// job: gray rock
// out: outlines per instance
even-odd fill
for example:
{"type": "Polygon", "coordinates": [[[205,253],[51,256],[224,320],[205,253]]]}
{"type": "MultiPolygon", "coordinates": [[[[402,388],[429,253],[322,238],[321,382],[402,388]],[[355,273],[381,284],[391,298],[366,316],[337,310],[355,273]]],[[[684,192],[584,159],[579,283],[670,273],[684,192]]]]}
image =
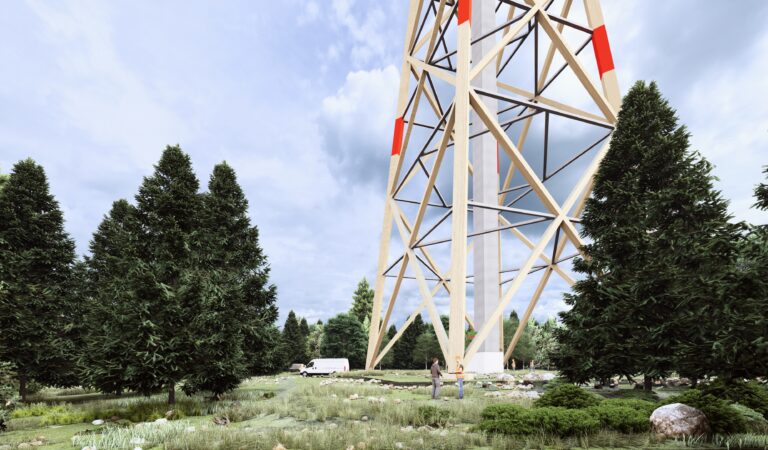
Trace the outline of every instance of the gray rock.
{"type": "Polygon", "coordinates": [[[698,435],[710,433],[710,427],[707,419],[703,412],[695,408],[679,403],[674,403],[660,407],[653,411],[650,419],[653,432],[669,437],[688,435],[698,435]]]}

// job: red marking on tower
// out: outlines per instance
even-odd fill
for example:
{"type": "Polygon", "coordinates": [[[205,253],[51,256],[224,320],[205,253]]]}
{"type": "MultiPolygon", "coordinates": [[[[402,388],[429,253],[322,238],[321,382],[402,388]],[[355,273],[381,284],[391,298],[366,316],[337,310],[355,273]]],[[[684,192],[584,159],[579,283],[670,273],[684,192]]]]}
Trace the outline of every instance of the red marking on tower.
{"type": "Polygon", "coordinates": [[[471,12],[472,0],[458,0],[457,15],[458,21],[458,25],[460,25],[466,21],[470,21],[471,26],[471,12]]]}
{"type": "Polygon", "coordinates": [[[593,30],[592,41],[599,73],[601,80],[604,73],[614,69],[614,65],[605,25],[601,25],[593,30]]]}
{"type": "Polygon", "coordinates": [[[403,131],[404,127],[404,121],[403,117],[398,117],[395,121],[393,137],[392,150],[392,156],[396,155],[400,155],[402,148],[403,131]]]}

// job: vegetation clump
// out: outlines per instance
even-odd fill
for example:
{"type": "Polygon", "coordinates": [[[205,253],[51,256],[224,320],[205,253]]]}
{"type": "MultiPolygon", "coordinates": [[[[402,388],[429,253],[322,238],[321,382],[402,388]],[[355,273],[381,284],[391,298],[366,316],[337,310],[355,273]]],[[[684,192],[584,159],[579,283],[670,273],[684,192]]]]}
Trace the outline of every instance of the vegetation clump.
{"type": "Polygon", "coordinates": [[[681,394],[669,398],[660,403],[663,405],[677,403],[681,403],[693,407],[702,411],[707,418],[713,434],[726,434],[741,433],[747,431],[747,423],[743,416],[730,404],[725,400],[720,399],[710,394],[706,394],[696,389],[692,389],[681,394]]]}
{"type": "Polygon", "coordinates": [[[571,384],[562,384],[551,389],[545,391],[543,395],[538,399],[534,403],[536,407],[561,407],[571,409],[577,409],[586,408],[597,405],[600,401],[600,399],[581,388],[571,384]]]}
{"type": "Polygon", "coordinates": [[[479,429],[488,432],[512,435],[533,435],[543,433],[547,433],[560,436],[584,435],[598,431],[601,425],[600,421],[587,410],[556,407],[525,408],[521,406],[512,404],[499,404],[486,407],[482,414],[479,429]]]}

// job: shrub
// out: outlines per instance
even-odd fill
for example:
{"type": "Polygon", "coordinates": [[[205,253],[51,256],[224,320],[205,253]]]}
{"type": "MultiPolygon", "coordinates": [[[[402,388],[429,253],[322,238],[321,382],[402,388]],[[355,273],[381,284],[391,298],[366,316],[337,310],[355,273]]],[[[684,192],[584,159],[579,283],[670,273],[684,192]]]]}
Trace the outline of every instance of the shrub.
{"type": "Polygon", "coordinates": [[[571,409],[579,409],[597,405],[600,401],[600,399],[586,391],[572,384],[563,384],[546,391],[541,397],[534,402],[535,407],[561,407],[571,409]]]}
{"type": "Polygon", "coordinates": [[[600,427],[600,421],[586,410],[559,408],[561,407],[542,407],[530,409],[511,404],[490,405],[482,412],[482,420],[478,428],[484,431],[512,435],[529,435],[545,433],[561,436],[582,435],[597,431],[600,427]]]}
{"type": "Polygon", "coordinates": [[[746,420],[728,403],[709,394],[705,394],[696,389],[691,389],[679,395],[668,398],[661,403],[663,405],[675,403],[681,403],[698,409],[702,411],[708,419],[712,432],[716,434],[730,434],[744,432],[747,428],[746,420]]]}
{"type": "Polygon", "coordinates": [[[768,420],[765,419],[762,414],[746,406],[736,403],[731,405],[745,420],[750,431],[758,433],[764,433],[768,432],[768,420]]]}
{"type": "Polygon", "coordinates": [[[599,420],[602,427],[623,433],[635,433],[648,431],[650,427],[650,423],[649,418],[656,405],[652,403],[640,400],[609,399],[602,402],[596,406],[589,407],[587,411],[599,420]]]}
{"type": "Polygon", "coordinates": [[[705,394],[709,394],[721,399],[727,399],[734,403],[738,403],[760,413],[766,419],[768,419],[768,390],[755,381],[746,382],[737,380],[727,381],[721,379],[717,379],[708,384],[700,385],[697,389],[705,394]]]}
{"type": "Polygon", "coordinates": [[[438,408],[434,406],[420,406],[417,411],[417,413],[413,419],[413,425],[418,426],[422,426],[443,427],[447,425],[450,417],[450,412],[446,410],[438,408]]]}

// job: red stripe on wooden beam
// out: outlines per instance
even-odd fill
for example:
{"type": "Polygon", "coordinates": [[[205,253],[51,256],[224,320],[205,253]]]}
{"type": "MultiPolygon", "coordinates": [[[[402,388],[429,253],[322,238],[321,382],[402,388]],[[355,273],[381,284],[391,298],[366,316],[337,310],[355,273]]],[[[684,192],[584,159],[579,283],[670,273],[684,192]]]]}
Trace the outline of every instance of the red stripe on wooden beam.
{"type": "Polygon", "coordinates": [[[403,131],[404,127],[404,121],[403,117],[398,117],[395,121],[393,138],[392,149],[392,155],[400,155],[402,148],[403,131]]]}
{"type": "Polygon", "coordinates": [[[471,12],[472,0],[458,0],[458,5],[457,16],[459,25],[466,21],[470,21],[471,26],[471,12]]]}
{"type": "Polygon", "coordinates": [[[601,25],[593,30],[592,41],[599,73],[601,80],[604,73],[614,69],[614,63],[613,61],[605,25],[601,25]]]}

